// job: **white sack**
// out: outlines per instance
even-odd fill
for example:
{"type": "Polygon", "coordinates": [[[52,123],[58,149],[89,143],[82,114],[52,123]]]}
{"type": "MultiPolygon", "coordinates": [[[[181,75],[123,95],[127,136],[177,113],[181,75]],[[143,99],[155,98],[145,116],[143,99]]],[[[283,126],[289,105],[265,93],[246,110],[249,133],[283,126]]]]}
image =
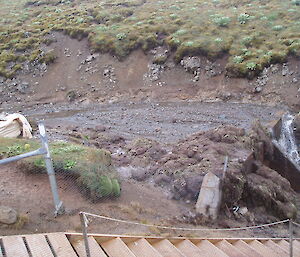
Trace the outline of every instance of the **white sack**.
{"type": "Polygon", "coordinates": [[[22,132],[23,137],[26,138],[32,138],[32,128],[25,117],[23,115],[16,113],[5,116],[1,116],[0,119],[0,137],[8,137],[13,138],[18,137],[21,133],[22,132]]]}

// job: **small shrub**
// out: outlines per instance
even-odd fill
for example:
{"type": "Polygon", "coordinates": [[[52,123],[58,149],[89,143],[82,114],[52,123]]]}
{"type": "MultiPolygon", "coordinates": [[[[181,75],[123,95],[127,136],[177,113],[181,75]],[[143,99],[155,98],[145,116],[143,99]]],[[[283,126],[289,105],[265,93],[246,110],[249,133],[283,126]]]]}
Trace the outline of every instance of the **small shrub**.
{"type": "Polygon", "coordinates": [[[292,4],[299,6],[300,6],[300,0],[292,0],[292,4]]]}
{"type": "Polygon", "coordinates": [[[78,179],[79,185],[83,186],[87,192],[90,197],[95,201],[106,197],[116,197],[120,196],[120,186],[117,180],[116,179],[112,179],[105,175],[101,175],[98,173],[91,171],[86,171],[88,172],[83,172],[78,179]]]}
{"type": "Polygon", "coordinates": [[[254,71],[256,68],[257,64],[254,62],[248,62],[246,65],[247,69],[252,70],[250,71],[254,71]]]}
{"type": "Polygon", "coordinates": [[[242,56],[234,56],[233,58],[233,62],[236,63],[242,63],[244,59],[242,56]]]}
{"type": "Polygon", "coordinates": [[[217,17],[213,19],[214,23],[221,27],[224,27],[228,26],[231,21],[232,20],[228,17],[217,17]]]}
{"type": "Polygon", "coordinates": [[[276,31],[280,31],[284,29],[285,28],[281,25],[276,25],[272,27],[272,30],[276,31]]]}
{"type": "Polygon", "coordinates": [[[240,24],[246,24],[249,19],[250,19],[250,15],[245,13],[243,13],[238,16],[238,20],[240,24]]]}
{"type": "Polygon", "coordinates": [[[116,35],[116,37],[118,40],[122,40],[126,38],[126,34],[124,33],[120,33],[116,35]]]}

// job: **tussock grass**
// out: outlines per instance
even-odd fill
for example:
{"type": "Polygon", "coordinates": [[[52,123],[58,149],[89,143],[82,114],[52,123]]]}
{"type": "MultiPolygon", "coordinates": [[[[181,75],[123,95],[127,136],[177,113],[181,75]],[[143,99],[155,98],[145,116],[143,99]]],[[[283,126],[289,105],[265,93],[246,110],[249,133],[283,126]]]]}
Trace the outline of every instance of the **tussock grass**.
{"type": "MultiPolygon", "coordinates": [[[[121,193],[121,190],[117,174],[112,164],[110,152],[105,150],[86,147],[79,145],[61,141],[50,143],[50,151],[56,173],[62,174],[68,179],[73,179],[80,188],[81,191],[87,195],[90,199],[95,201],[105,197],[119,197],[121,193]]],[[[32,140],[0,138],[0,158],[4,158],[14,156],[38,149],[40,145],[38,141],[32,140]]],[[[44,159],[40,156],[37,156],[24,159],[23,158],[21,167],[24,172],[35,173],[46,173],[46,167],[44,159]]]]}
{"type": "Polygon", "coordinates": [[[0,0],[1,9],[0,28],[0,76],[12,77],[21,66],[16,66],[27,60],[32,61],[38,59],[35,52],[45,40],[45,36],[52,31],[62,31],[74,38],[81,39],[88,36],[91,47],[97,51],[108,52],[117,56],[121,59],[125,57],[134,49],[141,48],[146,51],[158,45],[167,44],[175,53],[175,58],[178,62],[184,55],[205,55],[211,58],[216,58],[224,54],[229,54],[228,64],[226,68],[229,75],[236,76],[247,76],[259,73],[264,67],[272,63],[284,62],[288,55],[300,55],[300,6],[299,1],[261,0],[249,0],[245,1],[231,0],[171,0],[167,1],[153,0],[133,0],[121,1],[117,0],[61,1],[54,0],[42,1],[28,1],[24,0],[12,1],[0,0]],[[13,62],[13,67],[8,69],[13,62]]]}

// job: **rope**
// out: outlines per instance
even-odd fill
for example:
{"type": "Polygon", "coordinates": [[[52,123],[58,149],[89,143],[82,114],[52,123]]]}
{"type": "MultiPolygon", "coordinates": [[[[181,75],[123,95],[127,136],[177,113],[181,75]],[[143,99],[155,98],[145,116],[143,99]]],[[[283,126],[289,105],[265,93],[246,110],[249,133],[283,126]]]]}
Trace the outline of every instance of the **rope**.
{"type": "Polygon", "coordinates": [[[299,223],[293,222],[293,224],[300,227],[300,224],[299,223]]]}
{"type": "Polygon", "coordinates": [[[81,212],[85,215],[104,219],[117,222],[130,224],[135,225],[139,225],[147,227],[153,227],[165,229],[178,230],[197,231],[235,231],[251,229],[266,227],[285,223],[289,222],[289,219],[284,220],[276,222],[265,224],[254,226],[243,227],[231,228],[224,228],[208,229],[189,228],[177,227],[173,227],[157,225],[144,224],[136,222],[131,221],[127,221],[108,217],[89,213],[83,212],[81,212]]]}

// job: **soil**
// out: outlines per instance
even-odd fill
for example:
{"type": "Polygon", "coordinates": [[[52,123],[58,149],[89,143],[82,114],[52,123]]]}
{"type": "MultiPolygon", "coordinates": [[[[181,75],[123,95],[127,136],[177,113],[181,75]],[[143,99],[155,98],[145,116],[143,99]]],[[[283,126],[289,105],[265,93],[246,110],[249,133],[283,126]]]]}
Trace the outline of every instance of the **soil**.
{"type": "MultiPolygon", "coordinates": [[[[121,164],[116,156],[138,138],[152,139],[167,150],[178,145],[185,147],[184,140],[193,134],[228,125],[248,131],[254,121],[258,119],[265,125],[277,119],[287,110],[299,110],[300,82],[299,60],[292,59],[284,66],[279,64],[264,72],[268,79],[260,85],[261,78],[251,80],[227,77],[224,72],[225,58],[212,62],[201,56],[202,73],[199,80],[195,82],[195,74],[187,72],[184,68],[168,59],[167,63],[154,72],[152,62],[153,54],[137,51],[121,62],[109,55],[100,55],[91,53],[86,40],[78,41],[56,32],[51,37],[55,38],[56,42],[44,47],[46,51],[53,49],[58,57],[55,62],[42,70],[38,67],[18,75],[16,84],[28,83],[28,87],[21,90],[8,86],[13,81],[6,81],[0,99],[0,112],[21,112],[34,124],[37,120],[44,120],[51,140],[73,140],[88,145],[107,148],[112,152],[117,169],[129,166],[121,164]],[[216,76],[208,76],[204,69],[206,65],[220,69],[216,76]],[[94,139],[95,134],[104,139],[100,142],[94,139]],[[282,76],[286,66],[288,73],[282,76]],[[262,90],[256,90],[257,86],[261,86],[262,90]]],[[[0,189],[1,205],[8,205],[16,209],[23,217],[28,217],[29,221],[21,228],[16,229],[6,226],[1,226],[1,234],[17,234],[39,232],[70,231],[80,231],[79,211],[83,211],[146,223],[151,223],[181,226],[192,226],[184,223],[181,218],[194,209],[194,202],[186,199],[173,200],[166,188],[159,187],[150,181],[139,182],[129,177],[123,177],[121,197],[115,200],[109,199],[94,204],[82,194],[73,181],[58,174],[57,178],[61,197],[68,214],[54,218],[52,200],[47,176],[43,174],[27,174],[19,163],[0,167],[1,185],[0,189]]],[[[170,231],[163,231],[128,225],[115,224],[108,222],[92,220],[89,231],[100,233],[161,234],[176,234],[170,231]]],[[[256,230],[252,232],[212,234],[201,236],[285,236],[285,226],[275,230],[256,230]]],[[[207,223],[208,226],[234,227],[248,225],[246,221],[223,218],[215,223],[207,223]]]]}

